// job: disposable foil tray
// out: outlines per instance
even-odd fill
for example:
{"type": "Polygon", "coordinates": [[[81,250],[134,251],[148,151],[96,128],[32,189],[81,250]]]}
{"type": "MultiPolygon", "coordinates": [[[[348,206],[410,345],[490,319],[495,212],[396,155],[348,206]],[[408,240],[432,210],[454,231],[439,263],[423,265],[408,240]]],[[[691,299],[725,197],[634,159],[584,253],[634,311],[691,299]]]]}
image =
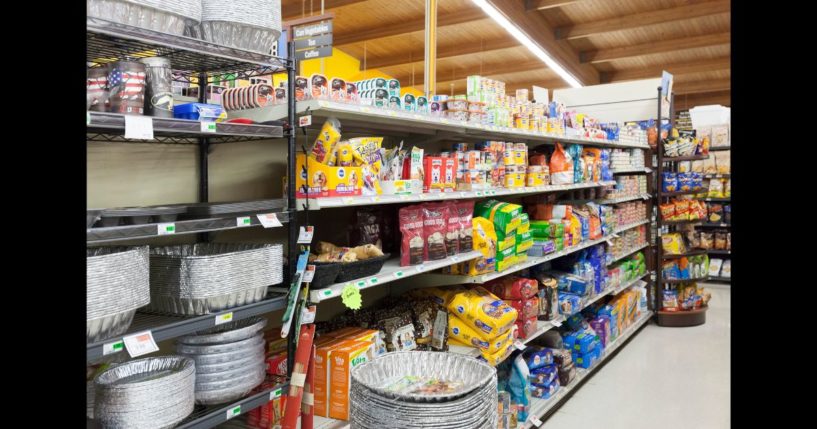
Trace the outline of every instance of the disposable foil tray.
{"type": "Polygon", "coordinates": [[[171,205],[169,206],[139,207],[116,208],[106,209],[101,213],[101,220],[102,226],[110,227],[122,224],[128,225],[147,224],[153,222],[171,222],[177,220],[179,215],[187,213],[187,205],[171,205]]]}
{"type": "Polygon", "coordinates": [[[87,341],[90,343],[104,340],[124,334],[130,326],[134,317],[136,310],[126,310],[126,311],[115,314],[87,320],[87,341]]]}
{"type": "Polygon", "coordinates": [[[260,301],[266,296],[267,286],[281,283],[283,279],[283,253],[281,244],[199,243],[201,244],[160,247],[151,249],[151,301],[150,310],[185,315],[199,315],[260,301]]]}
{"type": "Polygon", "coordinates": [[[281,19],[281,0],[232,0],[229,8],[225,8],[219,0],[202,0],[202,22],[200,27],[201,37],[205,40],[220,44],[263,53],[269,53],[281,33],[282,26],[281,19]]]}
{"type": "Polygon", "coordinates": [[[196,216],[212,216],[245,213],[278,211],[286,208],[286,201],[282,199],[269,199],[265,200],[248,201],[227,203],[206,203],[192,204],[188,206],[188,214],[196,216]]]}
{"type": "Polygon", "coordinates": [[[197,370],[196,377],[196,386],[205,386],[211,383],[214,383],[237,380],[246,375],[252,371],[255,371],[258,366],[265,366],[264,357],[260,355],[253,355],[250,359],[244,360],[242,365],[228,370],[218,372],[202,373],[197,370]]]}
{"type": "Polygon", "coordinates": [[[194,360],[197,367],[204,365],[213,365],[231,362],[245,358],[249,355],[253,355],[259,353],[264,353],[264,344],[260,344],[249,349],[245,349],[229,352],[213,354],[195,355],[185,355],[185,356],[194,360]]]}
{"type": "Polygon", "coordinates": [[[160,428],[173,426],[190,414],[194,408],[195,365],[191,359],[178,356],[167,356],[135,360],[111,368],[101,373],[94,379],[95,393],[94,419],[106,428],[160,428]]]}
{"type": "Polygon", "coordinates": [[[202,9],[200,0],[87,0],[87,16],[92,17],[164,33],[178,35],[184,35],[185,25],[197,25],[201,18],[202,9]]]}
{"type": "Polygon", "coordinates": [[[417,402],[430,402],[449,401],[467,394],[483,386],[496,377],[496,370],[488,364],[466,356],[451,353],[425,352],[412,351],[388,353],[376,359],[363,364],[353,369],[351,374],[352,382],[360,384],[384,397],[391,398],[398,398],[404,401],[417,402]],[[431,377],[440,380],[462,383],[460,387],[454,392],[442,393],[426,393],[418,394],[397,392],[385,388],[386,386],[405,376],[431,377]]]}
{"type": "Polygon", "coordinates": [[[87,249],[86,268],[87,281],[86,286],[86,313],[87,319],[91,319],[111,315],[143,306],[149,303],[150,299],[149,289],[148,246],[138,247],[103,247],[91,248],[87,249]]]}
{"type": "Polygon", "coordinates": [[[184,336],[177,339],[177,343],[194,345],[197,344],[219,344],[236,342],[250,338],[263,329],[267,323],[267,319],[262,317],[252,317],[231,322],[206,330],[193,335],[184,336]]]}
{"type": "Polygon", "coordinates": [[[252,337],[244,340],[231,343],[204,345],[197,345],[177,344],[176,349],[178,353],[185,355],[199,355],[225,353],[242,350],[252,350],[259,344],[263,344],[264,341],[262,333],[258,333],[252,337]]]}
{"type": "MultiPolygon", "coordinates": [[[[250,372],[248,376],[241,379],[243,383],[234,385],[227,385],[219,389],[201,390],[197,389],[195,393],[195,399],[197,403],[207,405],[224,403],[233,401],[245,396],[254,388],[263,382],[265,378],[265,367],[262,365],[250,372]]],[[[208,383],[208,385],[216,386],[218,383],[208,383]]]]}
{"type": "Polygon", "coordinates": [[[208,374],[228,372],[240,368],[244,368],[250,365],[257,360],[264,361],[265,355],[262,348],[260,353],[251,352],[253,353],[246,353],[238,359],[220,363],[208,364],[196,364],[196,371],[197,377],[208,374]]]}

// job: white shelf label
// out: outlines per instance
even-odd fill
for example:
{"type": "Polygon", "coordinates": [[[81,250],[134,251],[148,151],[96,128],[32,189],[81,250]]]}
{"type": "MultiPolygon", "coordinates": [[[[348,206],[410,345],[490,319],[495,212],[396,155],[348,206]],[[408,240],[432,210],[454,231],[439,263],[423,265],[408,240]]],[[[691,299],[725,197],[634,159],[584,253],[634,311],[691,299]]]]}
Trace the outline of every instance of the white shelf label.
{"type": "Polygon", "coordinates": [[[264,228],[279,227],[283,226],[277,217],[276,213],[270,213],[266,214],[260,214],[256,215],[258,219],[261,223],[264,228]]]}
{"type": "Polygon", "coordinates": [[[351,204],[355,202],[355,198],[351,197],[343,197],[342,200],[344,204],[351,204]]]}
{"type": "Polygon", "coordinates": [[[157,234],[161,236],[164,235],[170,235],[175,234],[176,230],[175,227],[175,223],[159,223],[157,226],[157,234]]]}
{"type": "Polygon", "coordinates": [[[236,219],[237,227],[244,227],[251,226],[251,218],[249,217],[239,217],[236,219]]]}
{"type": "Polygon", "coordinates": [[[372,203],[377,203],[381,201],[381,197],[379,196],[375,196],[370,198],[372,203]]]}
{"type": "Polygon", "coordinates": [[[555,327],[560,327],[562,324],[562,322],[560,318],[556,318],[558,319],[551,320],[550,323],[555,327]]]}
{"type": "Polygon", "coordinates": [[[369,284],[374,285],[376,285],[378,282],[379,281],[377,277],[373,277],[368,280],[369,284]]]}
{"type": "Polygon", "coordinates": [[[123,351],[124,347],[124,342],[120,340],[112,343],[108,343],[103,345],[103,356],[123,351]]]}
{"type": "Polygon", "coordinates": [[[538,427],[539,427],[542,425],[542,421],[538,418],[535,416],[531,415],[530,417],[529,415],[529,420],[533,426],[538,427]]]}
{"type": "Polygon", "coordinates": [[[299,117],[299,127],[306,127],[312,125],[312,115],[307,115],[299,117]]]}
{"type": "Polygon", "coordinates": [[[316,266],[314,265],[307,265],[302,278],[302,282],[307,283],[311,283],[313,280],[315,273],[316,266]]]}
{"type": "Polygon", "coordinates": [[[515,348],[516,348],[519,350],[525,350],[527,346],[519,340],[517,340],[519,339],[515,340],[513,344],[515,348]]]}
{"type": "Polygon", "coordinates": [[[302,309],[301,316],[301,324],[309,324],[314,323],[315,319],[316,312],[315,310],[316,306],[307,307],[302,309]]]}
{"type": "Polygon", "coordinates": [[[91,121],[91,118],[90,111],[86,111],[86,125],[90,125],[91,121]]]}
{"type": "Polygon", "coordinates": [[[299,230],[299,234],[297,244],[309,244],[312,242],[314,234],[314,226],[301,226],[299,230]]]}
{"type": "Polygon", "coordinates": [[[126,349],[131,357],[136,357],[151,353],[159,350],[152,335],[151,330],[142,332],[123,337],[123,341],[126,349]]]}
{"type": "Polygon", "coordinates": [[[403,271],[397,271],[394,273],[394,277],[398,279],[402,278],[404,274],[403,271]]]}
{"type": "Polygon", "coordinates": [[[426,269],[425,264],[422,264],[415,267],[415,268],[418,273],[424,272],[426,269]]]}
{"type": "Polygon", "coordinates": [[[125,115],[125,138],[130,139],[154,139],[153,126],[153,118],[149,116],[125,115]]]}
{"type": "Polygon", "coordinates": [[[282,388],[279,388],[270,392],[270,400],[273,400],[277,398],[281,397],[282,393],[282,388]]]}
{"type": "Polygon", "coordinates": [[[228,420],[240,415],[241,413],[241,405],[234,406],[236,407],[231,408],[226,411],[226,419],[228,420]]]}
{"type": "Polygon", "coordinates": [[[459,256],[455,255],[454,255],[450,257],[451,261],[455,262],[459,262],[459,256]]]}
{"type": "Polygon", "coordinates": [[[216,122],[210,121],[203,121],[201,122],[200,123],[200,131],[203,133],[216,133],[217,129],[217,127],[216,122]]]}
{"type": "Polygon", "coordinates": [[[222,314],[215,316],[215,325],[219,325],[230,322],[233,320],[233,312],[227,312],[229,313],[222,314]]]}

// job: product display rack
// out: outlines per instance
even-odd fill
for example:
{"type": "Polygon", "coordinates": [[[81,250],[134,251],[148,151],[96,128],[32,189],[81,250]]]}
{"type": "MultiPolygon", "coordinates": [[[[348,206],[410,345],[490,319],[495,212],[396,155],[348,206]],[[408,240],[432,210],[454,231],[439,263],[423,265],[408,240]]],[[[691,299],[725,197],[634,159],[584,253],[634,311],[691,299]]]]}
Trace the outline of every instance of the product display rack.
{"type": "Polygon", "coordinates": [[[722,151],[731,150],[731,145],[727,145],[729,146],[720,146],[710,147],[709,151],[722,151]]]}
{"type": "MultiPolygon", "coordinates": [[[[673,229],[680,225],[703,222],[703,220],[676,222],[664,221],[659,214],[656,218],[658,235],[655,250],[657,255],[656,262],[656,272],[657,278],[654,308],[657,316],[657,325],[670,327],[693,326],[703,324],[706,320],[706,306],[698,310],[682,311],[662,311],[664,285],[677,284],[696,280],[688,280],[664,279],[662,267],[665,260],[706,254],[705,250],[692,250],[679,254],[665,254],[661,238],[664,233],[664,229],[673,229]]],[[[655,183],[657,191],[657,205],[668,202],[671,197],[683,195],[699,195],[706,191],[693,191],[663,192],[662,180],[664,171],[678,172],[677,162],[708,159],[709,155],[699,155],[676,157],[664,157],[664,151],[663,142],[658,132],[657,160],[657,171],[655,183]]],[[[657,126],[660,131],[662,122],[662,88],[658,86],[658,113],[657,126]]],[[[671,130],[673,125],[674,94],[670,94],[670,113],[668,117],[671,130]]]]}
{"type": "Polygon", "coordinates": [[[621,255],[617,256],[610,262],[606,265],[610,266],[621,260],[626,258],[634,253],[651,246],[649,243],[645,243],[631,249],[625,250],[621,255]]]}
{"type": "MultiPolygon", "coordinates": [[[[287,59],[215,44],[197,39],[166,34],[95,18],[87,17],[86,61],[95,64],[157,56],[169,59],[174,71],[174,80],[198,84],[199,102],[206,103],[206,84],[215,82],[221,75],[230,74],[236,79],[286,72],[288,77],[288,94],[294,94],[295,69],[294,46],[289,42],[287,59]]],[[[178,119],[150,117],[154,134],[154,140],[132,140],[124,138],[126,121],[123,114],[87,112],[87,140],[115,143],[198,144],[199,203],[209,203],[208,157],[211,144],[287,138],[287,182],[295,182],[295,135],[290,126],[295,120],[295,100],[291,96],[284,108],[283,122],[257,124],[217,123],[215,128],[202,126],[201,122],[178,119]]],[[[212,314],[190,317],[162,315],[137,312],[129,333],[149,331],[157,342],[197,332],[231,320],[239,320],[286,308],[285,296],[269,293],[263,301],[232,308],[212,314]]],[[[105,243],[140,238],[210,232],[261,225],[254,212],[243,215],[217,216],[206,219],[182,220],[173,222],[87,229],[87,244],[105,243]]],[[[197,406],[194,412],[175,427],[189,429],[205,429],[214,427],[264,404],[283,393],[286,383],[258,391],[230,404],[211,406],[197,406]]],[[[274,211],[278,221],[288,223],[288,258],[284,278],[287,285],[294,276],[296,266],[298,227],[294,188],[290,186],[282,209],[274,211]]],[[[94,362],[107,355],[122,352],[124,347],[119,337],[87,344],[87,362],[94,362]]],[[[200,234],[198,239],[210,241],[210,234],[200,234]]],[[[294,344],[290,335],[289,345],[290,353],[294,354],[294,344]]]]}
{"type": "Polygon", "coordinates": [[[652,171],[653,170],[648,167],[642,167],[640,168],[617,169],[611,171],[614,175],[623,174],[632,174],[643,173],[648,174],[652,172],[652,171]]]}

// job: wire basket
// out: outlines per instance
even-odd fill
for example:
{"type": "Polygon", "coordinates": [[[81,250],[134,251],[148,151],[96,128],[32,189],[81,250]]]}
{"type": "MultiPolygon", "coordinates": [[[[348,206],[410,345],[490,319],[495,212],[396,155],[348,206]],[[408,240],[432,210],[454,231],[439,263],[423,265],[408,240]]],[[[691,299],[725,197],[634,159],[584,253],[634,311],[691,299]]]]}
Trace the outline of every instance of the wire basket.
{"type": "Polygon", "coordinates": [[[315,265],[315,273],[312,281],[310,284],[310,289],[315,290],[324,288],[337,282],[337,277],[341,270],[341,262],[312,262],[311,264],[315,265]]]}
{"type": "Polygon", "coordinates": [[[380,272],[385,262],[389,258],[390,254],[387,253],[382,256],[354,262],[344,263],[340,263],[340,271],[335,281],[337,283],[350,281],[365,277],[374,275],[380,272]]]}

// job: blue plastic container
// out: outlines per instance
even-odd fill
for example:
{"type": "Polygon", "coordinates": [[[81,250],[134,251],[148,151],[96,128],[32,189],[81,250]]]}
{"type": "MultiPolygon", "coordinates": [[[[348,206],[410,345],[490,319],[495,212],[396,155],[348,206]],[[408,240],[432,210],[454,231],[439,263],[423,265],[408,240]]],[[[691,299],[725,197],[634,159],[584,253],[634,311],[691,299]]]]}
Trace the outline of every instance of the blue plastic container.
{"type": "Polygon", "coordinates": [[[223,106],[215,104],[193,103],[187,103],[189,104],[176,105],[173,110],[174,118],[204,121],[214,121],[223,113],[223,106]]]}

